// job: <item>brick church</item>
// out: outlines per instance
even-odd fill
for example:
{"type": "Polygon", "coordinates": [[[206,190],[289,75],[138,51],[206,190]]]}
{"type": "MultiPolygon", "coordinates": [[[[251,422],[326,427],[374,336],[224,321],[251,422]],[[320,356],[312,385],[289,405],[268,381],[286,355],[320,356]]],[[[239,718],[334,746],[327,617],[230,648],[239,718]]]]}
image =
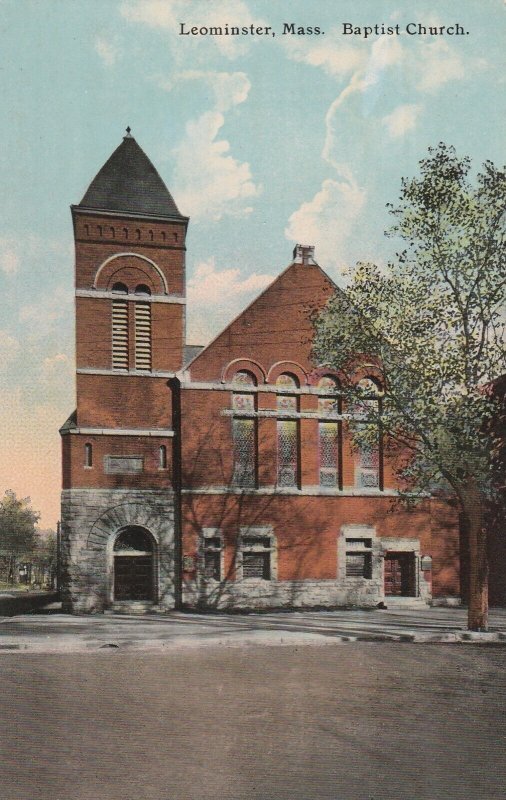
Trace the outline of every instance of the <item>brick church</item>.
{"type": "MultiPolygon", "coordinates": [[[[312,361],[312,316],[337,289],[315,260],[314,248],[296,245],[292,260],[267,289],[204,348],[185,345],[185,259],[188,222],[145,153],[129,132],[90,184],[81,202],[72,208],[75,241],[76,347],[76,410],[63,426],[62,556],[64,609],[78,613],[182,608],[249,609],[392,605],[459,601],[459,529],[454,508],[432,496],[410,509],[398,502],[393,470],[382,448],[352,448],[339,388],[339,375],[312,361]]],[[[374,366],[355,377],[374,402],[381,403],[381,377],[374,366]]]]}

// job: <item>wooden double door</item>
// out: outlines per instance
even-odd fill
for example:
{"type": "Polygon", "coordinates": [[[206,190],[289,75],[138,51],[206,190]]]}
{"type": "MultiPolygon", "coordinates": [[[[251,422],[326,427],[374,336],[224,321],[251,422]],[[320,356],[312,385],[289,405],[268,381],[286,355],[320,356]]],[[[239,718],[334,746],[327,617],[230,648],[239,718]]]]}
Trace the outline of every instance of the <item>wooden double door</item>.
{"type": "Polygon", "coordinates": [[[114,601],[155,601],[155,555],[153,539],[148,532],[139,526],[129,526],[122,531],[117,538],[114,545],[114,601]]]}
{"type": "Polygon", "coordinates": [[[154,592],[153,581],[153,561],[152,556],[136,556],[132,555],[122,556],[116,555],[114,561],[114,600],[119,601],[152,601],[154,592]]]}
{"type": "Polygon", "coordinates": [[[416,596],[416,557],[414,552],[386,552],[384,560],[384,590],[385,596],[406,596],[411,597],[416,596]]]}

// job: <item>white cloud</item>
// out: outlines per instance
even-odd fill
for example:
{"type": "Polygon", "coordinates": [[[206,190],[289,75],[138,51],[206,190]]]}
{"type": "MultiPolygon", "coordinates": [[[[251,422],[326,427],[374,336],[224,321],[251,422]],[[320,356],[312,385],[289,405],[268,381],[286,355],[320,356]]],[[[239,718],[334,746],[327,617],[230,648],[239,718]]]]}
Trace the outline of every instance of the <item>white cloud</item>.
{"type": "Polygon", "coordinates": [[[286,52],[287,57],[292,60],[320,68],[329,75],[333,77],[340,77],[363,66],[367,51],[359,45],[353,45],[342,41],[341,35],[335,31],[330,31],[325,37],[313,40],[307,37],[297,37],[294,41],[292,37],[281,37],[280,41],[286,52]]]}
{"type": "Polygon", "coordinates": [[[97,36],[94,44],[95,50],[106,67],[113,66],[116,62],[120,52],[118,47],[110,41],[101,36],[97,36]]]}
{"type": "Polygon", "coordinates": [[[346,243],[355,222],[365,203],[367,193],[357,183],[350,170],[341,164],[340,169],[341,181],[329,179],[323,181],[321,188],[309,202],[304,203],[290,217],[285,233],[286,238],[295,242],[303,242],[316,245],[316,260],[324,266],[341,266],[345,259],[346,243]]]}
{"type": "Polygon", "coordinates": [[[236,72],[193,70],[186,70],[176,74],[171,80],[161,83],[162,87],[170,90],[178,81],[200,80],[206,83],[213,93],[215,98],[215,109],[224,113],[234,106],[242,103],[247,99],[251,86],[248,76],[243,72],[236,72]]]}
{"type": "Polygon", "coordinates": [[[414,129],[420,112],[420,106],[416,104],[406,104],[399,106],[390,114],[382,118],[381,122],[386,128],[391,138],[399,138],[403,136],[408,132],[414,129]]]}
{"type": "Polygon", "coordinates": [[[20,265],[20,257],[18,251],[17,243],[13,240],[6,238],[0,238],[0,268],[3,273],[7,275],[13,275],[17,273],[20,265]]]}
{"type": "Polygon", "coordinates": [[[197,264],[195,271],[187,286],[188,304],[188,337],[190,341],[204,344],[230,321],[262,290],[274,279],[273,275],[256,273],[243,277],[239,268],[226,268],[222,270],[217,270],[214,256],[197,264]]]}
{"type": "Polygon", "coordinates": [[[27,331],[28,338],[37,341],[42,337],[52,333],[58,328],[60,321],[72,314],[72,302],[73,296],[71,291],[62,286],[58,286],[51,294],[41,296],[36,303],[27,304],[22,306],[19,311],[19,320],[24,323],[27,331]]]}
{"type": "Polygon", "coordinates": [[[260,194],[261,188],[254,183],[249,164],[237,160],[229,153],[230,145],[228,141],[216,138],[225,121],[223,114],[218,111],[209,111],[186,124],[186,137],[173,151],[176,166],[173,182],[175,195],[182,210],[191,215],[194,219],[219,220],[225,215],[236,216],[245,216],[251,212],[252,208],[248,203],[260,194]]]}
{"type": "Polygon", "coordinates": [[[0,330],[0,372],[9,364],[16,359],[20,351],[20,345],[17,339],[12,336],[4,330],[0,330]]]}
{"type": "MultiPolygon", "coordinates": [[[[228,25],[247,26],[253,24],[258,26],[267,24],[250,11],[244,0],[192,0],[191,4],[186,0],[135,0],[131,2],[124,2],[120,9],[123,17],[132,23],[141,23],[158,30],[168,31],[179,39],[178,47],[185,41],[191,41],[192,36],[179,37],[180,23],[186,22],[188,28],[196,25],[200,27],[215,27],[228,25]]],[[[202,51],[208,47],[215,48],[228,58],[233,59],[245,53],[255,37],[215,35],[200,38],[198,46],[202,51]]]]}
{"type": "Polygon", "coordinates": [[[435,42],[423,45],[420,50],[420,65],[417,87],[421,92],[434,92],[450,81],[461,79],[465,76],[464,59],[444,41],[440,40],[435,42]]]}
{"type": "Polygon", "coordinates": [[[64,395],[68,393],[69,389],[73,384],[74,369],[75,365],[74,360],[64,353],[58,353],[53,356],[48,356],[43,359],[40,365],[39,378],[39,383],[44,392],[45,397],[64,395]]]}

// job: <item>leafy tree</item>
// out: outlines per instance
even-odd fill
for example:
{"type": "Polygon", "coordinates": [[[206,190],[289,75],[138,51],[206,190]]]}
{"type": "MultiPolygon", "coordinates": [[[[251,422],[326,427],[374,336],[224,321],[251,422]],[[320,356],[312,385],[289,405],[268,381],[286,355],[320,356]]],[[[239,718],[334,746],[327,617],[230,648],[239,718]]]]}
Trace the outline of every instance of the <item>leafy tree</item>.
{"type": "Polygon", "coordinates": [[[29,498],[18,499],[12,490],[7,490],[3,498],[0,502],[0,555],[7,569],[9,580],[13,579],[14,568],[17,560],[32,553],[36,544],[36,533],[35,526],[40,516],[32,509],[29,498]]]}
{"type": "Polygon", "coordinates": [[[396,222],[387,235],[401,237],[405,247],[385,269],[365,262],[357,265],[345,296],[338,291],[317,321],[315,353],[319,361],[340,369],[347,375],[347,392],[353,395],[352,378],[358,368],[370,369],[371,362],[381,366],[386,394],[379,412],[378,405],[362,400],[362,416],[371,424],[362,426],[360,437],[380,424],[392,456],[397,452],[396,469],[402,485],[419,492],[446,486],[457,499],[469,539],[470,573],[468,625],[473,630],[488,629],[488,572],[486,550],[486,508],[494,492],[493,455],[496,446],[491,421],[498,410],[490,384],[506,370],[506,350],[504,345],[506,264],[504,245],[505,233],[506,173],[487,161],[473,186],[469,179],[470,159],[458,157],[453,147],[440,143],[420,164],[420,177],[402,180],[399,203],[388,207],[396,222]]]}
{"type": "Polygon", "coordinates": [[[53,588],[56,581],[58,556],[57,555],[57,535],[55,531],[51,529],[43,530],[37,529],[35,546],[31,556],[32,576],[34,583],[43,586],[49,586],[53,588]]]}

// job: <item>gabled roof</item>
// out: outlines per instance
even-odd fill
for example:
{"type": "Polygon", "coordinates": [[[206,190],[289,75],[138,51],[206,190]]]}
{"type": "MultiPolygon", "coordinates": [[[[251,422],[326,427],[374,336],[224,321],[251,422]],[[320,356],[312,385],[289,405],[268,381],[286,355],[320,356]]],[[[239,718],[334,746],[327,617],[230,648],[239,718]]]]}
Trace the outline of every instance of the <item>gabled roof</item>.
{"type": "Polygon", "coordinates": [[[253,359],[267,369],[279,360],[297,362],[304,370],[309,371],[315,367],[312,357],[312,344],[314,332],[313,315],[321,310],[334,292],[339,291],[331,279],[312,259],[310,263],[301,263],[296,258],[270,285],[187,365],[193,381],[215,381],[221,379],[224,366],[236,359],[253,359]]]}
{"type": "Polygon", "coordinates": [[[92,209],[123,212],[143,215],[169,217],[182,217],[171,195],[154,166],[129,131],[120,144],[94,178],[81,201],[78,207],[92,209]]]}

